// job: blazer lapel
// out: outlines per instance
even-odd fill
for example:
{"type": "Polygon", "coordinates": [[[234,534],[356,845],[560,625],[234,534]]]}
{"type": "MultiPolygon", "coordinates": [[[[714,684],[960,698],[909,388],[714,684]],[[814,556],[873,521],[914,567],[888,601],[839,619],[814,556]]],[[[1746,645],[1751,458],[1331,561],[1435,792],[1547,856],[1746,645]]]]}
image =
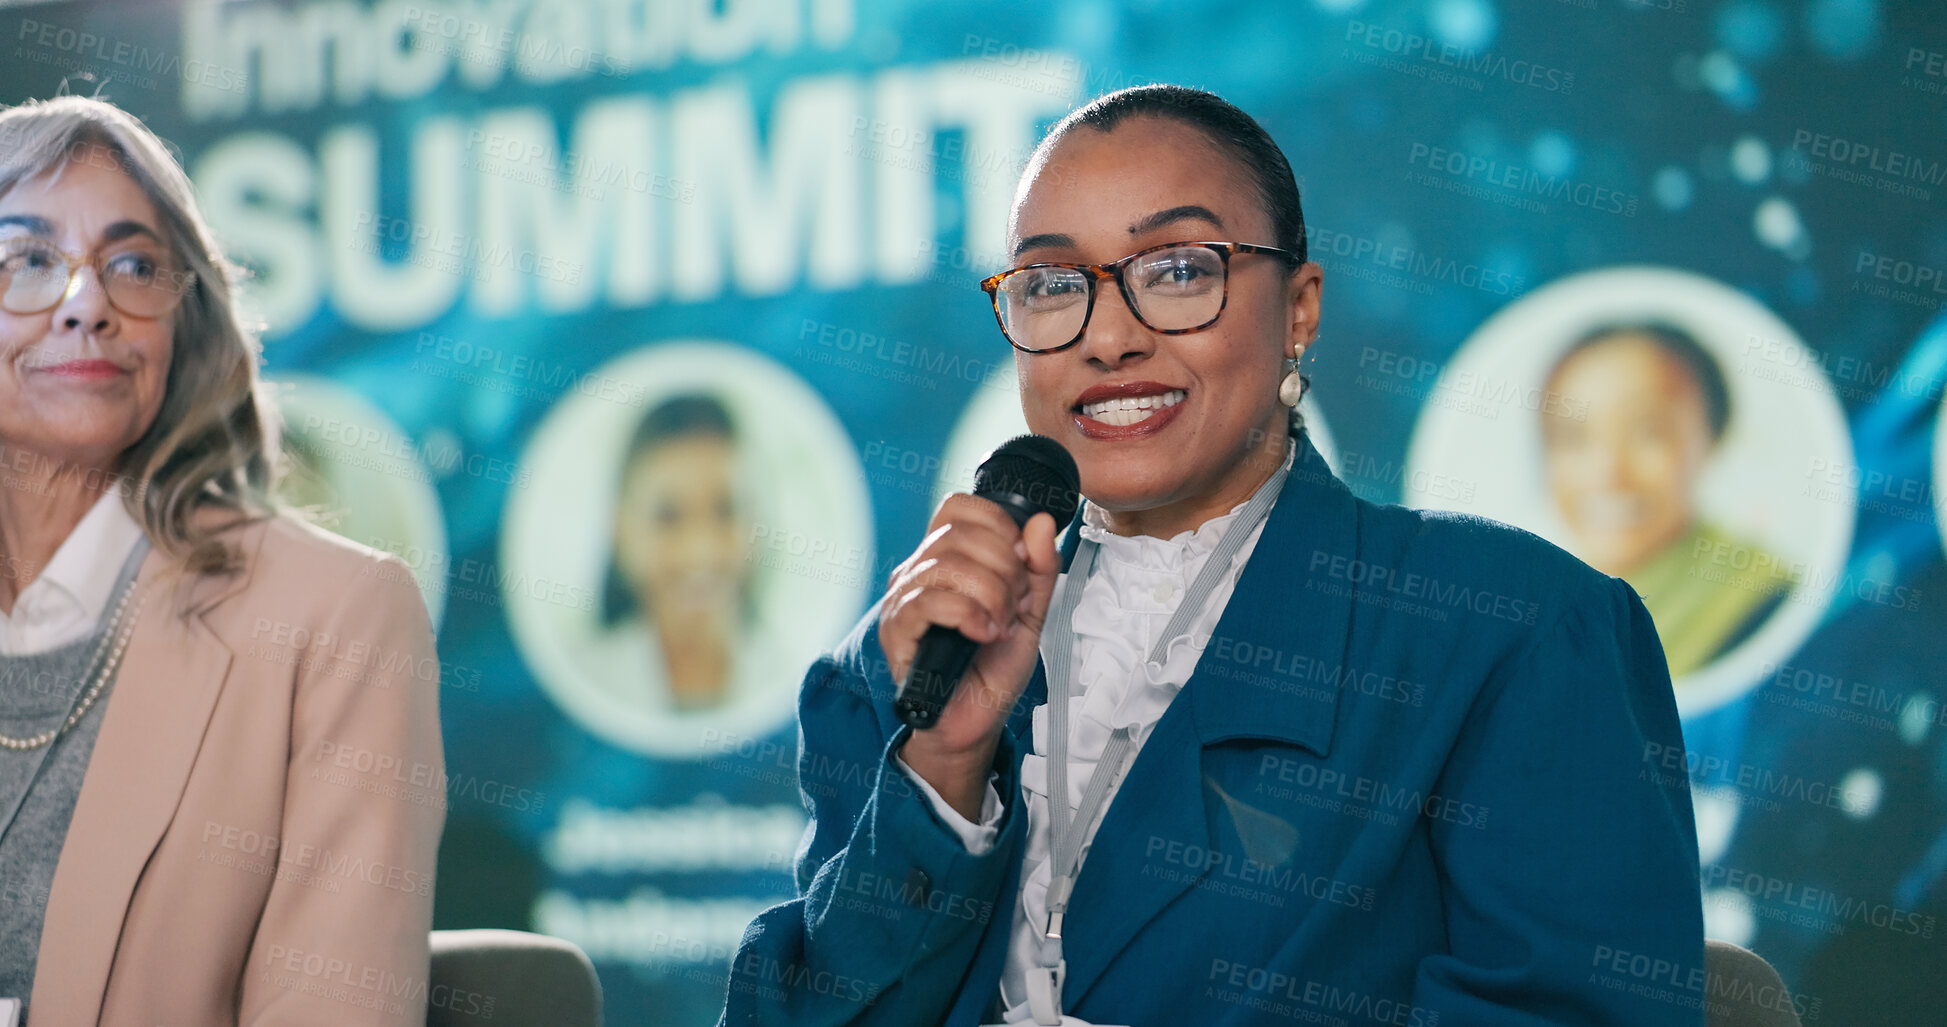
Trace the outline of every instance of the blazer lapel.
{"type": "MultiPolygon", "coordinates": [[[[84,1013],[76,1022],[93,1023],[103,1000],[124,920],[138,879],[173,818],[234,655],[203,620],[208,609],[246,585],[249,570],[226,577],[176,578],[164,553],[152,549],[137,576],[143,604],[102,714],[103,720],[64,843],[47,904],[33,1005],[46,1014],[84,1013]]],[[[245,548],[254,549],[262,533],[251,532],[245,548]]]]}
{"type": "Polygon", "coordinates": [[[1310,698],[1319,688],[1295,692],[1255,683],[1297,677],[1309,684],[1343,676],[1355,589],[1352,582],[1358,543],[1357,503],[1347,488],[1337,480],[1307,438],[1301,438],[1297,458],[1250,560],[1184,694],[1193,705],[1198,735],[1204,745],[1235,738],[1271,739],[1299,745],[1321,757],[1330,755],[1339,692],[1334,686],[1326,697],[1310,698]]]}
{"type": "Polygon", "coordinates": [[[1063,930],[1067,975],[1063,990],[1063,1009],[1073,1009],[1115,956],[1141,928],[1209,872],[1208,860],[1170,862],[1153,854],[1174,845],[1179,853],[1193,848],[1209,852],[1210,840],[1204,790],[1196,770],[1198,742],[1186,704],[1171,703],[1116,792],[1078,875],[1063,930]]]}
{"type": "Polygon", "coordinates": [[[1261,666],[1258,653],[1269,652],[1289,666],[1301,658],[1343,664],[1352,600],[1350,590],[1333,588],[1333,556],[1352,557],[1357,539],[1356,503],[1305,437],[1300,436],[1293,467],[1211,639],[1183,691],[1163,715],[1117,791],[1077,879],[1067,919],[1065,1009],[1079,1002],[1116,956],[1145,925],[1210,872],[1209,859],[1169,860],[1164,854],[1172,844],[1214,852],[1218,834],[1201,768],[1201,748],[1233,738],[1266,738],[1299,745],[1321,756],[1329,755],[1337,709],[1337,690],[1327,699],[1308,699],[1241,683],[1224,672],[1240,653],[1261,666]]]}

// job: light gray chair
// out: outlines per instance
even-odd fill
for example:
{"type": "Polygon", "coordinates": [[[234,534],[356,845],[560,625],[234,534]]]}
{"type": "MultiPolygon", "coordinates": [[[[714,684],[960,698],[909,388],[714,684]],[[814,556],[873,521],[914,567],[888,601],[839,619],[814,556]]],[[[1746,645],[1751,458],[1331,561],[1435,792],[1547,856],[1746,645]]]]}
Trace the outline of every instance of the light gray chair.
{"type": "Polygon", "coordinates": [[[576,944],[548,936],[511,930],[477,929],[430,932],[431,964],[427,1027],[602,1027],[601,988],[591,961],[576,944]]]}
{"type": "Polygon", "coordinates": [[[1794,1009],[1793,998],[1778,972],[1760,956],[1739,946],[1716,940],[1707,940],[1705,958],[1707,981],[1705,988],[1706,1027],[1803,1027],[1794,1009]]]}

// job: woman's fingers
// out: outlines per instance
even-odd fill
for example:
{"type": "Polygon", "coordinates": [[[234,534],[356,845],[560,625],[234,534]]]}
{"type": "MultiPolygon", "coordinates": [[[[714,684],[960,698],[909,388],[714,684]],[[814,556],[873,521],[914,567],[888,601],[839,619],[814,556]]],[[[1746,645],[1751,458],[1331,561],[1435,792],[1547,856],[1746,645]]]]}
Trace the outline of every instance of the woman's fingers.
{"type": "Polygon", "coordinates": [[[949,527],[928,549],[927,558],[914,564],[904,583],[946,588],[981,597],[990,584],[996,588],[995,600],[1002,612],[1010,611],[1015,600],[1029,590],[1029,573],[1026,564],[1011,553],[1013,540],[978,537],[976,532],[957,532],[949,527]]]}
{"type": "Polygon", "coordinates": [[[1021,601],[1021,613],[1027,623],[1038,633],[1043,626],[1060,570],[1060,558],[1055,539],[1059,529],[1052,515],[1041,512],[1030,519],[1023,532],[1022,547],[1025,553],[1025,567],[1027,587],[1021,601]]]}
{"type": "Polygon", "coordinates": [[[893,615],[902,635],[914,642],[931,626],[938,625],[959,631],[970,639],[983,644],[998,639],[1005,632],[1005,625],[984,605],[972,597],[948,590],[923,588],[915,588],[901,595],[893,615]]]}
{"type": "Polygon", "coordinates": [[[1017,617],[1015,593],[1010,585],[980,567],[966,563],[928,560],[917,563],[905,581],[896,583],[880,616],[881,645],[896,680],[903,680],[920,637],[934,624],[952,628],[979,644],[1000,640],[1017,617]]]}
{"type": "Polygon", "coordinates": [[[1021,548],[1021,531],[998,505],[977,497],[962,495],[951,497],[942,504],[941,510],[921,547],[922,551],[939,554],[956,553],[981,563],[996,574],[1025,588],[1025,555],[1021,548]],[[940,516],[949,514],[949,520],[939,520],[940,516]]]}
{"type": "Polygon", "coordinates": [[[881,647],[896,678],[903,679],[920,636],[934,623],[955,629],[975,642],[987,644],[1007,637],[1021,617],[1034,609],[1032,572],[1024,554],[1029,552],[1021,531],[997,504],[973,496],[957,495],[944,500],[919,548],[892,572],[880,624],[881,647]]]}

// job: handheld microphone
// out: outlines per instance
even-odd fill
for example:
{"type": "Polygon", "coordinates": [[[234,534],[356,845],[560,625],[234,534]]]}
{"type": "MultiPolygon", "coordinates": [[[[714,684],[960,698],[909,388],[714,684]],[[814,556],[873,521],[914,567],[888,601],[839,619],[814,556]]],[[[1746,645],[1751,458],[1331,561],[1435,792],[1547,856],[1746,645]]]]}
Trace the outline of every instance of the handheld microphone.
{"type": "MultiPolygon", "coordinates": [[[[1079,472],[1071,456],[1055,440],[1028,433],[1004,443],[989,454],[976,472],[974,495],[998,503],[1021,528],[1039,511],[1052,514],[1058,530],[1072,520],[1080,501],[1079,472]]],[[[953,628],[934,625],[920,638],[912,665],[893,704],[898,719],[918,731],[933,727],[980,646],[953,628]]]]}

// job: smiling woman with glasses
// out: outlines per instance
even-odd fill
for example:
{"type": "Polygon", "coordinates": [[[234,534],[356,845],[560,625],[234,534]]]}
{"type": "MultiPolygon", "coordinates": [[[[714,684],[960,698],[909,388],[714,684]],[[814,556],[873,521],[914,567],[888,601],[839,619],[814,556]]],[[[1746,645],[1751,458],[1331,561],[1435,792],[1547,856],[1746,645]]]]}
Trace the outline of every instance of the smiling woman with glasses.
{"type": "Polygon", "coordinates": [[[258,380],[259,350],[234,303],[235,278],[196,207],[190,182],[160,140],[132,116],[101,101],[68,97],[1,110],[0,115],[0,393],[0,997],[25,999],[32,1024],[424,1024],[433,866],[444,817],[437,661],[425,606],[400,561],[310,527],[270,498],[282,464],[273,409],[258,380]],[[343,1003],[314,968],[330,965],[399,985],[387,1003],[343,1003]],[[416,796],[386,776],[358,772],[378,764],[431,784],[416,796]]]}
{"type": "Polygon", "coordinates": [[[813,820],[796,856],[798,896],[759,915],[732,961],[724,1023],[734,1025],[1243,1025],[1327,1022],[1451,1027],[1700,1025],[1704,975],[1696,843],[1677,716],[1662,650],[1636,593],[1532,535],[1491,521],[1363,501],[1322,460],[1295,412],[1308,386],[1299,362],[1318,338],[1323,272],[1309,261],[1296,181],[1280,149],[1250,116],[1207,92],[1148,85],[1102,96],[1057,123],[1028,162],[1008,226],[1014,267],[982,282],[1015,358],[1025,419],[1075,458],[1085,503],[1068,526],[1040,513],[1022,528],[987,499],[949,496],[879,602],[838,650],[812,667],[801,692],[801,787],[813,820]],[[953,627],[981,647],[937,724],[914,732],[893,716],[893,699],[923,633],[953,627]]]}

